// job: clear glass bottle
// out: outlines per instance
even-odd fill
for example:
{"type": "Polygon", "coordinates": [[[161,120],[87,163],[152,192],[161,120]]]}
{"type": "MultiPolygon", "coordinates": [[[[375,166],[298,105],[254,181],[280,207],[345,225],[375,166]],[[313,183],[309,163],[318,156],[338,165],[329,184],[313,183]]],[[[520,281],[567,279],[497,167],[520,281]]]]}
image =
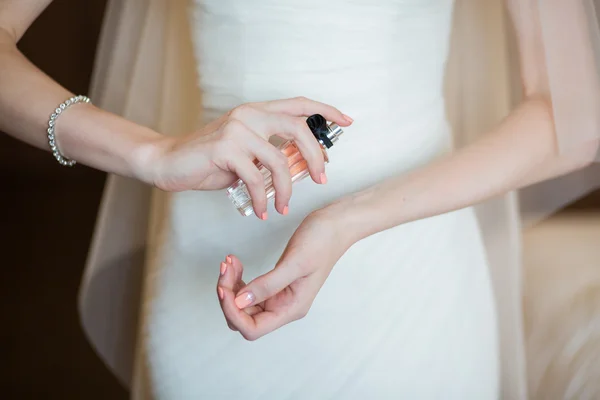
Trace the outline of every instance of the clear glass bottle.
{"type": "MultiPolygon", "coordinates": [[[[324,117],[318,114],[312,116],[307,119],[307,123],[314,135],[321,145],[325,163],[329,162],[327,151],[336,142],[343,131],[337,124],[333,123],[328,125],[324,117]]],[[[286,141],[277,147],[287,156],[292,183],[299,181],[309,176],[308,166],[306,161],[302,156],[296,144],[292,141],[286,141]]],[[[227,194],[242,216],[251,216],[254,212],[250,195],[244,182],[240,179],[227,189],[227,194]]],[[[257,167],[263,176],[267,200],[271,200],[275,195],[275,191],[273,184],[270,170],[259,162],[256,162],[257,167]]]]}

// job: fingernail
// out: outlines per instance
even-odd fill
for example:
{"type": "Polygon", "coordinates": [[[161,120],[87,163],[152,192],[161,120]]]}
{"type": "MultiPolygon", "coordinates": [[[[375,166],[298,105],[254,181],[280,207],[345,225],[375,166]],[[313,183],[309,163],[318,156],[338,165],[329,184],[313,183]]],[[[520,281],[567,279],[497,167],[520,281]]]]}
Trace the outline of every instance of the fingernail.
{"type": "Polygon", "coordinates": [[[226,257],[226,261],[228,264],[232,264],[232,260],[230,256],[228,256],[226,257]]]}
{"type": "Polygon", "coordinates": [[[325,174],[326,173],[321,173],[320,176],[320,180],[321,184],[326,184],[327,182],[327,178],[325,174]]]}
{"type": "Polygon", "coordinates": [[[224,298],[224,292],[222,288],[220,287],[218,287],[218,294],[220,299],[223,300],[224,298]]]}
{"type": "Polygon", "coordinates": [[[255,298],[254,294],[250,292],[246,292],[236,297],[235,302],[236,306],[240,309],[242,309],[246,307],[251,304],[254,300],[255,298]]]}
{"type": "Polygon", "coordinates": [[[263,220],[267,220],[268,216],[267,212],[263,212],[261,215],[260,219],[263,220]]]}
{"type": "Polygon", "coordinates": [[[343,114],[343,116],[348,122],[352,123],[355,121],[352,118],[347,115],[343,114]]]}
{"type": "Polygon", "coordinates": [[[222,277],[225,273],[227,268],[227,264],[223,262],[222,261],[220,268],[220,273],[222,277]]]}
{"type": "Polygon", "coordinates": [[[289,211],[289,207],[286,205],[283,210],[282,214],[285,215],[287,215],[289,211]]]}

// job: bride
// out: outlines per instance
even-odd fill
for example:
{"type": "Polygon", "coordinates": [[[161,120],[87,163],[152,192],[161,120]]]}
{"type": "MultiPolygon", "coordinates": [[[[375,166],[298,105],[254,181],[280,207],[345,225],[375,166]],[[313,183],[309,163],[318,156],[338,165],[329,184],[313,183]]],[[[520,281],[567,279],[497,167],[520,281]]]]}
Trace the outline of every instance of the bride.
{"type": "MultiPolygon", "coordinates": [[[[463,29],[463,40],[490,40],[470,35],[456,22],[459,0],[355,1],[197,0],[188,5],[185,2],[112,2],[107,13],[91,104],[86,97],[77,97],[47,77],[20,54],[15,44],[50,1],[0,0],[0,129],[35,146],[52,151],[58,162],[71,166],[76,161],[119,176],[110,182],[82,292],[83,326],[105,360],[125,382],[132,380],[135,397],[161,399],[525,398],[518,305],[518,282],[503,280],[493,273],[489,242],[483,234],[474,206],[523,187],[582,169],[596,159],[598,86],[585,2],[555,2],[546,7],[535,0],[507,0],[520,55],[521,103],[485,134],[454,151],[445,79],[465,72],[466,60],[452,74],[448,59],[453,29],[463,29]],[[326,166],[322,151],[304,120],[315,113],[342,127],[344,133],[329,151],[326,166]],[[292,184],[286,158],[273,144],[278,137],[295,141],[313,179],[292,184]],[[239,178],[249,187],[254,217],[241,217],[221,190],[239,178]],[[271,171],[276,192],[273,203],[266,196],[255,158],[271,171]],[[132,260],[145,251],[144,277],[132,260]],[[197,86],[186,78],[189,64],[197,72],[197,86]],[[135,180],[162,190],[149,195],[135,180]]],[[[484,19],[502,11],[495,2],[471,5],[484,19]]],[[[496,80],[508,83],[501,67],[491,80],[474,83],[489,88],[496,80]]],[[[468,97],[468,82],[453,92],[468,97]]],[[[502,223],[483,233],[500,232],[502,223]]]]}

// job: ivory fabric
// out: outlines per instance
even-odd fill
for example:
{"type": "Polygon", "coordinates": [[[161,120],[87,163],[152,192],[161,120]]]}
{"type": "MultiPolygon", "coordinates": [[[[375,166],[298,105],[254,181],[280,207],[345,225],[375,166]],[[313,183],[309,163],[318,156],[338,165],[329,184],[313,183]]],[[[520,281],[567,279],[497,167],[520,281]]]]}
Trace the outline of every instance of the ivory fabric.
{"type": "MultiPolygon", "coordinates": [[[[141,124],[155,128],[165,134],[176,134],[192,130],[197,126],[199,102],[191,43],[187,22],[186,1],[110,0],[107,7],[90,93],[97,105],[141,124]]],[[[95,232],[80,291],[79,306],[84,330],[98,353],[124,384],[129,385],[132,379],[143,276],[144,261],[146,256],[152,189],[136,181],[116,176],[108,176],[95,232]]]]}
{"type": "MultiPolygon", "coordinates": [[[[95,104],[167,134],[179,134],[198,126],[200,105],[189,15],[188,1],[110,0],[99,50],[91,93],[95,104]]],[[[149,311],[140,306],[153,297],[155,288],[148,284],[143,290],[145,258],[154,256],[154,244],[159,238],[161,215],[169,206],[164,194],[133,181],[113,176],[108,181],[81,290],[80,309],[84,328],[95,348],[107,364],[124,383],[131,384],[137,353],[136,388],[144,388],[146,356],[143,349],[138,351],[139,323],[149,311]],[[151,214],[151,198],[155,202],[151,214]]],[[[515,101],[516,53],[510,41],[510,26],[500,1],[456,0],[450,56],[447,68],[447,108],[457,146],[466,144],[506,115],[515,101]]],[[[475,207],[483,234],[496,299],[501,344],[502,398],[518,399],[526,397],[525,359],[523,347],[520,270],[521,250],[520,228],[521,223],[516,192],[475,207]]],[[[594,185],[593,178],[583,179],[578,175],[567,181],[580,195],[594,185]]],[[[551,182],[550,190],[566,187],[560,182],[551,182]]],[[[532,201],[529,208],[535,211],[537,202],[532,201]]],[[[534,186],[528,193],[539,193],[534,186]]]]}
{"type": "Polygon", "coordinates": [[[203,398],[232,399],[241,394],[247,399],[455,398],[496,399],[498,395],[498,335],[491,282],[483,243],[473,209],[467,209],[397,227],[357,242],[339,261],[312,305],[309,315],[250,344],[225,326],[214,289],[220,261],[231,251],[243,261],[247,280],[272,269],[295,229],[307,214],[341,197],[427,164],[451,150],[452,135],[446,120],[443,88],[453,9],[452,0],[394,2],[308,1],[304,0],[236,2],[201,0],[192,3],[193,35],[205,122],[242,103],[302,95],[336,105],[356,120],[330,151],[326,187],[305,181],[296,184],[288,216],[278,216],[272,209],[267,223],[254,218],[241,218],[222,192],[186,192],[166,195],[166,206],[161,216],[153,215],[162,227],[152,241],[152,257],[147,258],[146,281],[149,289],[142,302],[148,308],[141,326],[140,345],[146,355],[149,385],[156,399],[203,398]],[[219,378],[229,376],[227,386],[219,378]]]}

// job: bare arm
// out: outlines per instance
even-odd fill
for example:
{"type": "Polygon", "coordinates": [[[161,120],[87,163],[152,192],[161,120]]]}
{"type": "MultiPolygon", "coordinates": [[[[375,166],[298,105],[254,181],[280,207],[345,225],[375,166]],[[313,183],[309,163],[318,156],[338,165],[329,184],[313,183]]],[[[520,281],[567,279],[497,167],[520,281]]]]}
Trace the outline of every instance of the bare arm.
{"type": "Polygon", "coordinates": [[[537,27],[531,24],[535,11],[535,0],[509,0],[508,3],[516,30],[521,54],[524,101],[494,129],[474,143],[439,161],[407,175],[394,178],[344,199],[330,206],[337,213],[343,214],[345,223],[352,223],[358,239],[407,222],[440,214],[469,206],[506,192],[534,183],[569,173],[588,165],[592,160],[598,147],[598,142],[586,143],[569,155],[561,156],[558,151],[551,106],[543,91],[545,80],[545,63],[537,27]]]}
{"type": "MultiPolygon", "coordinates": [[[[0,0],[0,130],[4,131],[18,139],[45,150],[50,150],[45,133],[49,116],[56,107],[73,94],[54,81],[28,61],[15,46],[17,42],[35,19],[47,7],[51,0],[0,0]]],[[[87,104],[76,104],[59,117],[56,127],[57,142],[62,153],[68,157],[95,168],[120,175],[144,179],[141,167],[149,143],[161,137],[158,133],[87,104]]]]}
{"type": "MultiPolygon", "coordinates": [[[[269,143],[269,136],[276,135],[295,141],[308,164],[311,177],[318,183],[324,183],[324,162],[321,149],[306,123],[307,116],[318,113],[342,126],[349,126],[353,121],[332,106],[303,98],[296,98],[240,105],[198,131],[176,137],[169,137],[88,104],[75,104],[59,116],[55,128],[55,135],[59,150],[67,157],[100,170],[134,178],[168,191],[199,190],[212,190],[225,188],[239,177],[245,182],[251,195],[255,214],[265,220],[267,201],[264,188],[264,179],[252,161],[257,159],[271,170],[276,193],[275,206],[280,213],[285,213],[291,194],[291,181],[287,160],[279,150],[269,143]]],[[[31,24],[52,0],[0,0],[0,129],[21,140],[39,148],[49,150],[46,131],[49,116],[57,106],[73,95],[38,69],[19,52],[15,44],[31,24]]]]}
{"type": "Polygon", "coordinates": [[[536,29],[530,25],[537,0],[508,0],[517,30],[522,58],[522,71],[525,100],[505,120],[475,143],[435,163],[406,175],[397,177],[338,201],[309,215],[292,236],[275,268],[245,285],[242,279],[243,265],[234,255],[227,256],[221,266],[222,272],[217,284],[217,292],[224,315],[230,327],[238,331],[248,340],[253,340],[306,315],[323,283],[342,255],[358,240],[397,225],[466,207],[502,193],[542,180],[571,172],[588,164],[594,157],[598,143],[587,143],[567,157],[561,157],[557,146],[552,109],[545,95],[545,65],[536,29]]]}

